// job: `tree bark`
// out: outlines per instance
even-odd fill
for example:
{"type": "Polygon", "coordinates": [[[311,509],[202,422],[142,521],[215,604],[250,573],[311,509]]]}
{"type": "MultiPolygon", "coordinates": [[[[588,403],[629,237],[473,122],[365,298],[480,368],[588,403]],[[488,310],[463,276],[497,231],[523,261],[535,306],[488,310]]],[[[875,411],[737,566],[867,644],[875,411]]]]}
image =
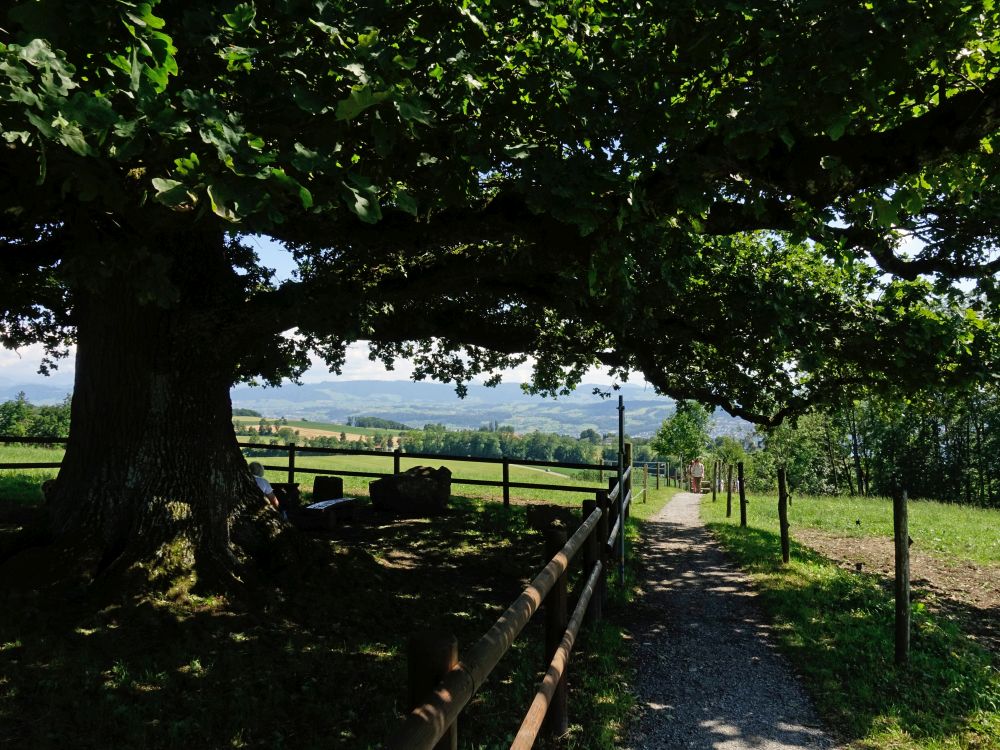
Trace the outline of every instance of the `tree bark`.
{"type": "Polygon", "coordinates": [[[70,436],[49,509],[53,533],[82,541],[96,552],[96,573],[113,566],[124,570],[136,563],[150,563],[149,572],[195,570],[200,578],[233,576],[239,554],[232,538],[269,532],[262,497],[250,475],[232,429],[229,390],[235,379],[239,345],[226,330],[233,324],[226,313],[236,281],[225,258],[222,234],[173,239],[187,244],[189,252],[178,252],[169,273],[170,288],[146,301],[136,286],[137,268],[111,275],[103,288],[80,290],[75,296],[77,353],[70,436]]]}

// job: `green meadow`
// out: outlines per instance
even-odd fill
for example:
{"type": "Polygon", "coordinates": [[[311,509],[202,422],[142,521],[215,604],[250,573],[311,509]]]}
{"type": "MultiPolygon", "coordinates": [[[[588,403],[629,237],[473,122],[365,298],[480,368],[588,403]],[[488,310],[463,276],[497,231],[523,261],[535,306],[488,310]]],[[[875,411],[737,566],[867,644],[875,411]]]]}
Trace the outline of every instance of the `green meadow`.
{"type": "MultiPolygon", "coordinates": [[[[921,500],[909,500],[908,505],[909,534],[922,550],[933,552],[941,556],[988,564],[1000,564],[1000,510],[921,500]]],[[[789,521],[794,533],[796,527],[818,529],[846,537],[858,536],[893,537],[892,500],[884,498],[794,496],[789,508],[789,521]]],[[[773,495],[749,495],[748,500],[748,522],[762,528],[777,528],[777,497],[773,495]]],[[[714,505],[709,498],[704,507],[711,517],[724,516],[725,494],[720,494],[714,505]]],[[[738,522],[739,514],[738,495],[733,495],[733,516],[738,522]]]]}
{"type": "MultiPolygon", "coordinates": [[[[727,550],[751,576],[759,595],[758,601],[774,623],[774,636],[804,681],[822,715],[852,749],[965,750],[1000,748],[1000,657],[982,648],[963,632],[961,621],[925,603],[922,591],[914,589],[911,664],[898,668],[893,661],[894,598],[891,584],[878,575],[847,570],[795,540],[795,528],[818,528],[844,535],[891,536],[891,503],[885,499],[795,498],[789,512],[792,541],[791,564],[781,565],[775,497],[750,497],[747,529],[740,528],[738,502],[734,496],[733,518],[726,518],[724,497],[713,503],[709,496],[702,500],[702,516],[727,550]]],[[[910,504],[910,535],[932,544],[935,554],[954,560],[997,561],[997,532],[1000,513],[927,502],[914,502],[910,504]]]]}

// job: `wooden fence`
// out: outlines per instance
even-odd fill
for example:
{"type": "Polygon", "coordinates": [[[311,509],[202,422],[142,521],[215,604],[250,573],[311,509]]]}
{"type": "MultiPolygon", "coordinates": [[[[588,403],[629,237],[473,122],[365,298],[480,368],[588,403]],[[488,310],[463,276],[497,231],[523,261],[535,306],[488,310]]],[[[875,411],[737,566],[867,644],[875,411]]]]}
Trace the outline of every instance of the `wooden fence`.
{"type": "Polygon", "coordinates": [[[452,484],[503,487],[503,501],[505,506],[510,505],[510,488],[534,489],[592,494],[602,489],[598,487],[522,482],[510,481],[510,466],[519,466],[561,468],[606,472],[613,468],[602,464],[595,464],[519,459],[505,457],[497,458],[475,457],[425,453],[405,453],[399,448],[393,451],[379,451],[286,445],[266,445],[240,442],[239,447],[272,451],[288,451],[288,466],[264,465],[265,469],[276,471],[288,471],[288,483],[295,483],[295,473],[380,478],[400,473],[402,458],[475,463],[497,464],[502,466],[502,481],[451,477],[452,484]],[[371,472],[334,469],[320,469],[296,466],[296,457],[304,454],[380,456],[392,460],[392,472],[371,472]]]}
{"type": "Polygon", "coordinates": [[[563,735],[568,725],[567,673],[570,655],[582,624],[601,620],[609,561],[624,554],[625,525],[632,500],[630,465],[610,491],[597,490],[595,500],[584,501],[581,525],[569,539],[564,528],[552,527],[546,533],[547,555],[552,558],[495,623],[493,627],[461,656],[434,644],[455,644],[451,634],[440,634],[434,639],[420,634],[414,642],[447,654],[444,659],[430,657],[411,644],[409,685],[437,684],[422,695],[411,695],[412,710],[388,740],[387,750],[426,750],[457,747],[457,718],[544,602],[546,614],[546,673],[511,745],[511,750],[531,749],[545,724],[550,735],[563,735]],[[567,588],[569,567],[582,549],[583,553],[583,573],[577,588],[577,605],[567,618],[567,588]],[[440,671],[436,674],[419,673],[430,665],[440,671]]]}
{"type": "MultiPolygon", "coordinates": [[[[454,477],[450,480],[454,484],[502,487],[504,506],[509,506],[511,488],[593,494],[603,488],[591,486],[563,485],[510,481],[510,466],[526,466],[588,470],[603,472],[611,471],[612,467],[602,464],[594,464],[507,458],[482,458],[441,454],[419,453],[404,453],[398,448],[391,452],[366,450],[299,446],[292,443],[285,445],[275,445],[239,442],[238,447],[273,452],[285,452],[289,458],[286,466],[264,464],[265,469],[275,471],[287,471],[288,483],[294,483],[296,474],[312,474],[380,478],[400,473],[401,458],[495,464],[502,465],[502,477],[501,481],[454,477]],[[296,465],[296,458],[304,455],[344,455],[379,456],[392,461],[392,472],[371,472],[336,469],[323,469],[296,465]]],[[[66,444],[67,438],[41,437],[25,437],[0,435],[0,444],[11,443],[36,444],[53,446],[66,444]]],[[[0,463],[0,470],[60,468],[60,462],[20,462],[16,463],[0,463]]]]}

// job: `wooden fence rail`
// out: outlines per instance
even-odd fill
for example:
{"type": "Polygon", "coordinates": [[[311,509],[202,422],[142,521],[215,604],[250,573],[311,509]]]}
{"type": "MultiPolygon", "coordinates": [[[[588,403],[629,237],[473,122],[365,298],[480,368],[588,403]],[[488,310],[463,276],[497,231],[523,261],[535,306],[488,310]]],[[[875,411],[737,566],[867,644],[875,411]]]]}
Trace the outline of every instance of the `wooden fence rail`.
{"type": "MultiPolygon", "coordinates": [[[[240,448],[287,453],[288,465],[262,464],[267,471],[287,472],[288,483],[295,483],[295,474],[332,475],[354,477],[383,478],[400,473],[400,458],[495,464],[503,465],[502,481],[455,477],[451,479],[453,484],[496,487],[503,489],[504,506],[510,505],[510,489],[532,489],[575,493],[594,494],[599,487],[509,481],[509,466],[542,467],[605,471],[611,467],[601,464],[593,464],[525,459],[475,457],[425,453],[404,453],[398,449],[392,452],[352,449],[303,446],[294,444],[278,445],[238,442],[240,448]],[[393,461],[392,472],[371,472],[340,469],[325,469],[305,467],[296,463],[296,457],[302,454],[328,455],[380,456],[393,461]]],[[[28,437],[0,435],[0,444],[15,443],[54,445],[66,444],[67,438],[41,437],[28,437]]],[[[0,470],[6,470],[60,468],[60,462],[17,462],[13,463],[0,463],[0,470]]]]}
{"type": "Polygon", "coordinates": [[[584,501],[583,522],[489,630],[461,656],[457,664],[446,672],[438,684],[408,715],[386,743],[387,750],[432,750],[447,735],[446,747],[457,740],[455,725],[460,713],[480,688],[530,620],[544,602],[548,611],[548,638],[555,636],[555,645],[550,654],[546,673],[511,746],[512,750],[529,750],[548,719],[550,732],[559,733],[564,730],[567,720],[564,701],[559,698],[559,690],[565,690],[569,658],[582,624],[600,620],[608,558],[619,534],[625,535],[621,520],[626,517],[631,491],[622,492],[616,487],[610,492],[599,490],[595,501],[584,501]],[[572,561],[582,549],[584,553],[584,573],[574,610],[567,623],[564,610],[566,577],[572,561]],[[615,531],[606,538],[608,514],[617,516],[615,531]],[[552,632],[552,622],[559,623],[557,632],[552,632]]]}

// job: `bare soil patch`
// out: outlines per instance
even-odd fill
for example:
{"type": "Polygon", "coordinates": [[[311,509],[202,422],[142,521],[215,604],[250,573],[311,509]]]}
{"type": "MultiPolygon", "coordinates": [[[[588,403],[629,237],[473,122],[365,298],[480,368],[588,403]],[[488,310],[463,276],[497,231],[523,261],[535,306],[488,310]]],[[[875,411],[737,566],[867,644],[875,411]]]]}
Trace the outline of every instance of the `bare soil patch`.
{"type": "MultiPolygon", "coordinates": [[[[1000,566],[979,564],[964,560],[944,558],[923,552],[914,544],[910,549],[911,584],[915,599],[960,620],[963,630],[1000,658],[1000,566]]],[[[844,567],[855,570],[860,562],[864,571],[882,576],[891,583],[894,576],[894,547],[892,538],[841,536],[814,529],[797,529],[794,535],[797,541],[814,549],[844,567]]]]}

